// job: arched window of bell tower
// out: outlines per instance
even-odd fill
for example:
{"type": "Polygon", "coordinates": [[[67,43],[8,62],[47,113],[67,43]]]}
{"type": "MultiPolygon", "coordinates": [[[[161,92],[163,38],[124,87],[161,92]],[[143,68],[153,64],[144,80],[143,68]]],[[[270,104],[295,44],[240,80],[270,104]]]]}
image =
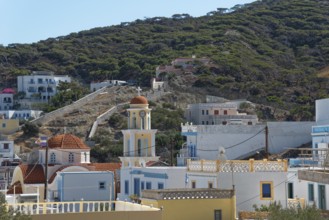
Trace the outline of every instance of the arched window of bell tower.
{"type": "Polygon", "coordinates": [[[137,124],[136,117],[133,117],[133,128],[136,129],[137,128],[137,124]]]}

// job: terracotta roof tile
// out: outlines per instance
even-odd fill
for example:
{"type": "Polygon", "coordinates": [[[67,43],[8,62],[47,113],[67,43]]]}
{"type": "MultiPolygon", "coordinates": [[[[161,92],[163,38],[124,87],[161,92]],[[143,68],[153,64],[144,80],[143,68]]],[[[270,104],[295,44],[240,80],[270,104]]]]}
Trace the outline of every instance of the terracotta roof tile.
{"type": "Polygon", "coordinates": [[[113,172],[121,168],[121,163],[94,163],[90,164],[90,166],[94,166],[95,167],[95,171],[113,171],[113,172]]]}
{"type": "Polygon", "coordinates": [[[21,164],[23,165],[19,165],[19,167],[21,170],[23,175],[24,183],[27,184],[40,183],[44,183],[45,179],[44,170],[42,165],[38,164],[39,165],[35,165],[21,164]]]}
{"type": "Polygon", "coordinates": [[[21,183],[18,181],[16,182],[12,185],[11,185],[7,191],[7,194],[15,194],[13,193],[17,194],[21,194],[23,193],[21,183]]]}
{"type": "Polygon", "coordinates": [[[90,149],[88,146],[83,143],[81,139],[73,135],[69,134],[60,134],[62,135],[57,135],[53,137],[48,140],[48,147],[51,148],[72,149],[90,149]]]}
{"type": "Polygon", "coordinates": [[[161,161],[148,161],[146,164],[147,167],[153,167],[158,166],[165,167],[163,166],[168,166],[170,165],[165,162],[161,161]]]}

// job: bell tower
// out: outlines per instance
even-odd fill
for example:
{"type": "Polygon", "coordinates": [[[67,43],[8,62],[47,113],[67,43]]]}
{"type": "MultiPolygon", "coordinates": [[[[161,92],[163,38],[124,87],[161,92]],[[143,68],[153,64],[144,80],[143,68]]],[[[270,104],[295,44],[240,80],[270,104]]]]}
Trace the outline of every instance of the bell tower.
{"type": "Polygon", "coordinates": [[[150,161],[158,161],[159,157],[155,155],[155,133],[158,131],[155,129],[151,129],[151,109],[147,107],[149,106],[148,101],[145,97],[139,94],[130,101],[130,107],[127,111],[127,116],[128,130],[122,130],[123,135],[124,149],[123,155],[120,159],[122,163],[122,167],[135,166],[135,167],[146,166],[146,163],[150,161]]]}

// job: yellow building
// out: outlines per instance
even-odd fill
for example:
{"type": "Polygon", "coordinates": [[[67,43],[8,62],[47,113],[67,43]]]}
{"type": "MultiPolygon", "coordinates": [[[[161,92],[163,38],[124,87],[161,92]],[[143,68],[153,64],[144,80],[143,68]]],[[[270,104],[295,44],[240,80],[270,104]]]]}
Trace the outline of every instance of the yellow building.
{"type": "Polygon", "coordinates": [[[149,106],[148,101],[145,97],[139,95],[130,100],[130,107],[127,111],[127,115],[128,129],[122,130],[123,136],[124,148],[123,157],[119,157],[122,162],[122,167],[137,166],[137,167],[144,166],[147,162],[152,161],[156,161],[160,158],[155,155],[155,133],[158,131],[155,129],[151,129],[151,109],[147,107],[149,106]]]}
{"type": "Polygon", "coordinates": [[[234,190],[208,189],[175,189],[153,190],[147,190],[143,191],[141,200],[143,205],[152,205],[157,208],[161,208],[163,211],[163,220],[228,220],[236,219],[236,199],[234,190]]]}
{"type": "Polygon", "coordinates": [[[19,130],[19,120],[17,119],[0,119],[0,133],[2,134],[6,134],[6,135],[14,133],[18,130],[19,130]]]}

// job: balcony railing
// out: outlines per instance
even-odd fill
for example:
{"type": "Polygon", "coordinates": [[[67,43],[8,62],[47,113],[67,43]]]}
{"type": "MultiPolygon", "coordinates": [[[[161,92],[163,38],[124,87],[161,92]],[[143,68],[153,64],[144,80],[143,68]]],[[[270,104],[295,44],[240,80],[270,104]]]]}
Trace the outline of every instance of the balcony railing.
{"type": "Polygon", "coordinates": [[[144,205],[136,204],[128,202],[118,201],[80,201],[76,202],[57,202],[35,203],[24,203],[8,204],[6,208],[15,210],[25,214],[35,215],[44,214],[50,214],[71,213],[77,213],[96,212],[100,212],[123,211],[121,210],[130,211],[159,211],[159,209],[144,205]]]}
{"type": "Polygon", "coordinates": [[[288,165],[286,160],[269,161],[265,160],[258,160],[250,159],[249,161],[245,160],[230,160],[226,161],[214,160],[202,160],[194,161],[187,159],[187,165],[188,171],[193,172],[206,172],[210,173],[219,172],[279,172],[287,172],[288,165]]]}
{"type": "Polygon", "coordinates": [[[206,188],[208,189],[175,189],[153,190],[146,190],[142,192],[142,196],[143,198],[159,200],[175,200],[182,199],[180,200],[187,199],[214,199],[218,198],[223,199],[232,198],[234,195],[234,190],[212,189],[206,188]]]}

